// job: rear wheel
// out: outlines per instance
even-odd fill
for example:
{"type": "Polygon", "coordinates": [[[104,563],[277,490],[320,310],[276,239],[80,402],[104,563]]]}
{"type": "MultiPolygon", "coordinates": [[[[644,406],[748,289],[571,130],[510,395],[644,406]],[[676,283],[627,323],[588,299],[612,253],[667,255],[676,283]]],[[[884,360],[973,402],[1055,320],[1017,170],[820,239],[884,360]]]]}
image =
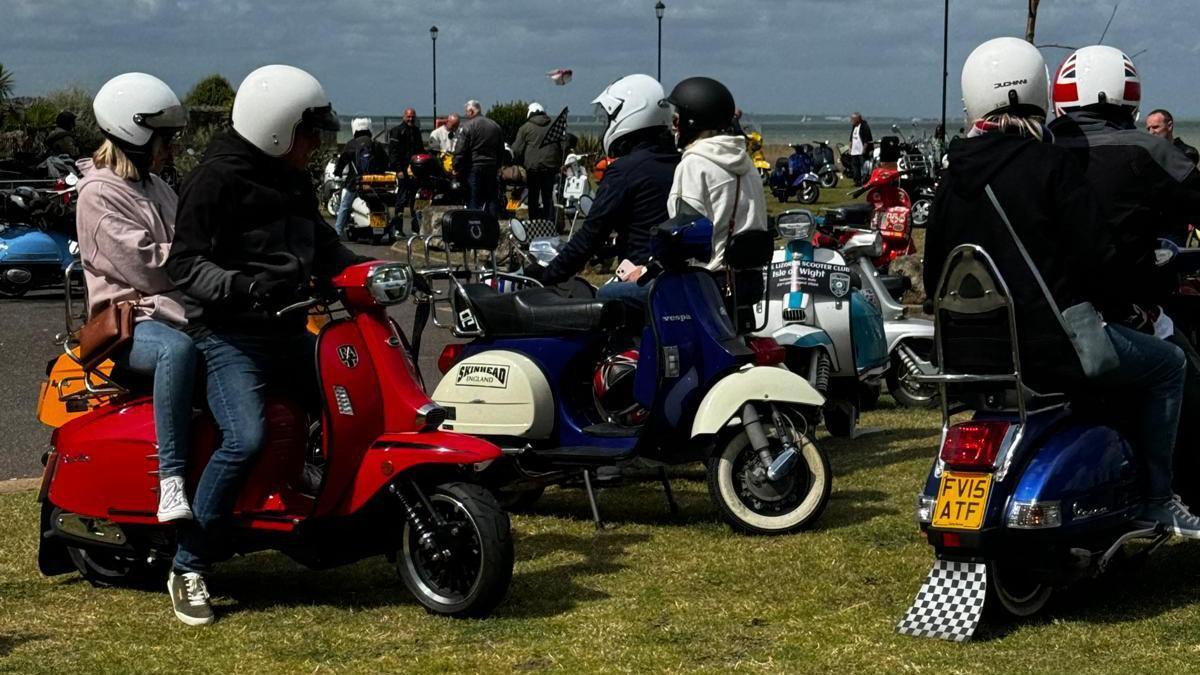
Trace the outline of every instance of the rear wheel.
{"type": "Polygon", "coordinates": [[[915,201],[911,208],[911,218],[913,226],[922,228],[927,225],[932,206],[932,200],[926,198],[915,201]]]}
{"type": "Polygon", "coordinates": [[[820,179],[821,187],[829,189],[835,188],[839,182],[839,177],[836,171],[832,170],[821,173],[820,179]]]}
{"type": "Polygon", "coordinates": [[[411,522],[406,520],[397,562],[398,572],[405,585],[429,612],[461,618],[486,616],[504,598],[510,582],[513,568],[513,548],[509,518],[489,491],[479,486],[466,483],[453,482],[438,485],[426,494],[441,523],[427,522],[433,536],[425,542],[411,522]]]}
{"type": "MultiPolygon", "coordinates": [[[[928,409],[938,405],[938,389],[935,385],[918,382],[899,356],[893,351],[892,362],[885,376],[889,392],[899,405],[904,407],[928,409]]],[[[927,360],[930,356],[928,347],[918,342],[908,341],[902,344],[908,345],[920,357],[927,360]]]]}
{"type": "Polygon", "coordinates": [[[68,545],[66,548],[71,561],[84,579],[94,586],[101,587],[123,586],[128,587],[145,587],[165,578],[163,567],[148,564],[143,560],[127,555],[98,548],[81,547],[68,545]]]}
{"type": "MultiPolygon", "coordinates": [[[[804,425],[797,411],[790,410],[784,413],[790,423],[784,432],[799,450],[799,457],[791,472],[775,481],[769,480],[758,454],[751,445],[744,429],[719,440],[716,454],[710,459],[707,468],[709,492],[723,519],[737,531],[753,534],[783,534],[798,531],[814,524],[828,503],[831,487],[831,472],[827,457],[796,425],[804,425]]],[[[768,424],[766,429],[773,456],[779,456],[784,444],[773,424],[768,424]]]]}
{"type": "Polygon", "coordinates": [[[985,609],[991,615],[998,618],[1012,617],[1019,618],[1029,617],[1041,611],[1049,601],[1053,593],[1053,587],[1033,577],[1017,563],[1009,561],[1000,561],[994,560],[987,563],[988,576],[985,609]]]}

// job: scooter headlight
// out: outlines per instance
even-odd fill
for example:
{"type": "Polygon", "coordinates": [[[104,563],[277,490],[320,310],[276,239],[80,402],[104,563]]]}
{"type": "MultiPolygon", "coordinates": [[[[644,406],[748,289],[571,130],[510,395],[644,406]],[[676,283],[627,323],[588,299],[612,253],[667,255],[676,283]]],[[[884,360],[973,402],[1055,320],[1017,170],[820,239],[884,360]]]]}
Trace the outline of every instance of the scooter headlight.
{"type": "Polygon", "coordinates": [[[400,263],[384,263],[371,268],[367,275],[366,287],[373,297],[380,305],[391,305],[404,301],[409,296],[413,283],[413,272],[410,266],[400,263]]]}

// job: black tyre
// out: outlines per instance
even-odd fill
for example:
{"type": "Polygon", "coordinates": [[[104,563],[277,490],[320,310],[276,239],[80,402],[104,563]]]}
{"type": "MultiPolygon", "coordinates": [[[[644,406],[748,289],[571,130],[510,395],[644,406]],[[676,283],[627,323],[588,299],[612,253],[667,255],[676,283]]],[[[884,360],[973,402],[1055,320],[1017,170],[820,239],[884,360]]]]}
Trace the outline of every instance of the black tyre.
{"type": "Polygon", "coordinates": [[[862,384],[859,388],[859,406],[860,410],[869,411],[877,408],[879,399],[881,395],[882,386],[878,383],[871,385],[862,384]]]}
{"type": "Polygon", "coordinates": [[[997,619],[1022,618],[1033,616],[1042,610],[1052,597],[1054,587],[1030,575],[1017,562],[992,560],[987,562],[987,596],[984,607],[989,617],[997,619]]]}
{"type": "Polygon", "coordinates": [[[826,429],[832,436],[840,438],[848,438],[852,436],[858,420],[858,410],[852,402],[843,400],[828,400],[823,408],[823,418],[826,429]]]}
{"type": "MultiPolygon", "coordinates": [[[[742,533],[774,535],[790,533],[810,527],[816,522],[827,504],[831,489],[831,470],[825,453],[816,446],[809,437],[799,431],[803,424],[799,411],[787,410],[785,414],[793,424],[789,432],[800,451],[800,457],[790,474],[774,482],[768,481],[762,463],[743,430],[718,440],[716,451],[707,466],[709,493],[722,518],[734,529],[742,533]]],[[[768,425],[768,436],[773,454],[778,454],[782,448],[782,442],[772,425],[768,425]]]]}
{"type": "Polygon", "coordinates": [[[434,546],[424,547],[410,521],[405,522],[401,548],[397,557],[397,570],[405,585],[429,612],[458,618],[481,617],[490,613],[506,595],[511,580],[514,560],[510,521],[491,493],[482,487],[466,483],[452,482],[439,485],[428,491],[427,497],[442,520],[441,526],[429,523],[435,529],[434,546]]]}
{"type": "Polygon", "coordinates": [[[0,298],[18,298],[26,294],[32,284],[17,285],[4,280],[0,280],[0,298]]]}
{"type": "Polygon", "coordinates": [[[78,547],[67,545],[67,550],[69,557],[82,577],[92,585],[98,587],[122,586],[127,587],[146,587],[165,578],[165,568],[149,565],[143,560],[101,548],[78,547]]]}
{"type": "Polygon", "coordinates": [[[797,200],[802,203],[807,204],[812,204],[818,201],[820,194],[820,188],[818,184],[814,182],[805,182],[801,187],[797,195],[797,200]]]}
{"type": "Polygon", "coordinates": [[[835,188],[839,182],[839,177],[836,171],[824,171],[820,176],[820,181],[821,187],[829,189],[835,188]]]}
{"type": "Polygon", "coordinates": [[[519,513],[531,509],[540,499],[544,493],[546,486],[537,486],[532,488],[514,489],[508,488],[495,490],[495,495],[500,506],[510,513],[519,513]]]}

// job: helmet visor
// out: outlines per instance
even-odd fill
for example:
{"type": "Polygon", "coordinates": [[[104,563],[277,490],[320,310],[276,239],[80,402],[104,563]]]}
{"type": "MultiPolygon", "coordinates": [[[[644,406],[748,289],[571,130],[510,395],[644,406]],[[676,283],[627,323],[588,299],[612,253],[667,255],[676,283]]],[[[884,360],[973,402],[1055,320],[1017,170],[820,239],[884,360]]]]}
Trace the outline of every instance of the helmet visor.
{"type": "Polygon", "coordinates": [[[307,108],[302,115],[302,123],[312,128],[326,131],[335,132],[339,131],[341,127],[339,119],[331,104],[318,107],[307,108]]]}
{"type": "Polygon", "coordinates": [[[187,126],[188,120],[187,109],[182,105],[174,105],[159,111],[151,113],[140,113],[135,116],[135,122],[144,127],[156,130],[165,129],[179,129],[187,126]]]}

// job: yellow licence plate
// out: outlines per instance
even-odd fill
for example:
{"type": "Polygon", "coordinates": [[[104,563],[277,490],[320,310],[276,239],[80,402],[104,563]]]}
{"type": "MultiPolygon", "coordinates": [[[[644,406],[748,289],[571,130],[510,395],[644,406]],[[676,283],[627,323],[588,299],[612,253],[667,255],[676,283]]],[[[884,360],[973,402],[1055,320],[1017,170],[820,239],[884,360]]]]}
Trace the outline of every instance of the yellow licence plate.
{"type": "Polygon", "coordinates": [[[386,220],[384,215],[380,214],[371,214],[369,220],[369,224],[374,233],[382,233],[386,227],[386,220]]]}
{"type": "Polygon", "coordinates": [[[938,528],[973,530],[981,529],[986,509],[992,478],[992,474],[958,473],[946,470],[941,477],[933,516],[932,525],[938,528]]]}

